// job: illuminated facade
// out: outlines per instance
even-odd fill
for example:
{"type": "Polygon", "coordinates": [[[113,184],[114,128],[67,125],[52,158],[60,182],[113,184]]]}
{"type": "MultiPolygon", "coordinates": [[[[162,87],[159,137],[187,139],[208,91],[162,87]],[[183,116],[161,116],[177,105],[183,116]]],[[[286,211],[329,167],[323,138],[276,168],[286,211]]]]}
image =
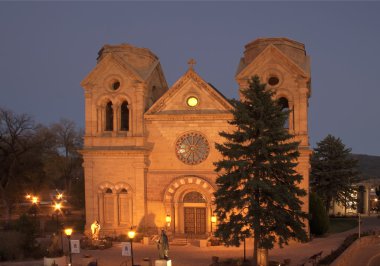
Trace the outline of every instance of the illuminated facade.
{"type": "MultiPolygon", "coordinates": [[[[198,75],[193,68],[194,62],[189,62],[189,70],[169,89],[158,58],[148,49],[123,44],[114,46],[105,45],[100,52],[96,66],[81,84],[85,92],[85,142],[83,151],[85,175],[86,213],[87,229],[94,220],[98,220],[102,227],[103,232],[125,233],[130,226],[136,226],[148,232],[157,233],[156,229],[167,225],[166,218],[170,217],[171,222],[169,230],[178,234],[189,234],[202,235],[210,232],[216,176],[213,163],[221,158],[214,144],[223,141],[217,132],[229,130],[228,120],[232,118],[230,111],[232,107],[222,94],[198,75]]],[[[292,110],[288,123],[289,129],[300,143],[300,156],[297,170],[305,177],[301,186],[308,191],[309,177],[309,150],[307,121],[308,99],[310,95],[310,63],[303,44],[284,38],[262,38],[247,44],[235,78],[240,88],[247,86],[247,79],[256,74],[277,91],[276,97],[281,98],[284,107],[292,110]]],[[[303,209],[308,212],[308,198],[305,196],[303,209]]]]}

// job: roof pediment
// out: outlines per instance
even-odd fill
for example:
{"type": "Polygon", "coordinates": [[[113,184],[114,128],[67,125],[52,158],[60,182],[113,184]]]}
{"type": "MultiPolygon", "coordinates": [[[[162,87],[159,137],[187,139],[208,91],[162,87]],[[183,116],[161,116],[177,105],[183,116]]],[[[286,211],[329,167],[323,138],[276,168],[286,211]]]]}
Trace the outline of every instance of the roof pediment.
{"type": "Polygon", "coordinates": [[[106,45],[100,50],[97,64],[95,67],[86,77],[81,83],[82,86],[86,88],[86,86],[94,82],[102,73],[106,73],[109,68],[116,65],[121,72],[134,80],[141,82],[147,82],[155,70],[159,65],[159,59],[149,50],[145,48],[140,48],[127,44],[113,46],[106,45]]]}
{"type": "Polygon", "coordinates": [[[273,45],[268,45],[263,51],[254,58],[251,62],[247,64],[244,62],[244,58],[242,58],[238,68],[238,72],[235,76],[236,80],[240,80],[248,78],[253,74],[251,73],[258,73],[257,69],[261,68],[266,65],[271,64],[281,64],[282,67],[287,68],[293,73],[296,73],[301,76],[308,78],[310,77],[310,74],[303,69],[295,62],[289,57],[285,54],[279,49],[273,45]]]}
{"type": "Polygon", "coordinates": [[[214,87],[203,80],[194,70],[190,68],[161,98],[157,100],[145,114],[145,118],[151,118],[154,116],[182,116],[180,117],[189,116],[193,117],[202,116],[229,115],[230,111],[233,107],[225,97],[214,87]],[[198,104],[192,108],[186,103],[189,97],[196,97],[198,100],[198,104]]]}

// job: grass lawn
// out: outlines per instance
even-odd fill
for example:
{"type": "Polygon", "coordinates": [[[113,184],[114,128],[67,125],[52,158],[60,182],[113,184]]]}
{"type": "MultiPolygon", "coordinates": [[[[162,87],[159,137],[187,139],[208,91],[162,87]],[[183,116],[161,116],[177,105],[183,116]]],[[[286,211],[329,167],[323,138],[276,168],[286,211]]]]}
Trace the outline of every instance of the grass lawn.
{"type": "Polygon", "coordinates": [[[330,224],[329,233],[331,234],[343,232],[353,228],[357,226],[358,222],[358,219],[353,217],[337,218],[336,217],[332,218],[330,216],[330,224]]]}

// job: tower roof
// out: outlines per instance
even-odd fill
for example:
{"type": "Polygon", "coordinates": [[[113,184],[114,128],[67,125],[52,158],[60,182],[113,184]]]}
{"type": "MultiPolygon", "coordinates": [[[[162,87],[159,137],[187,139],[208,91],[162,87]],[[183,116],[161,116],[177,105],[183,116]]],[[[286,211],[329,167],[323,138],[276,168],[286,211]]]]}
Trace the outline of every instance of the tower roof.
{"type": "Polygon", "coordinates": [[[243,58],[241,60],[238,71],[239,72],[253,61],[254,61],[257,56],[269,46],[272,45],[279,49],[282,52],[290,59],[302,69],[306,72],[309,72],[309,62],[307,54],[306,55],[305,45],[299,42],[286,38],[259,38],[245,45],[245,49],[243,58]]]}
{"type": "Polygon", "coordinates": [[[97,63],[99,64],[101,61],[109,55],[111,55],[123,64],[133,69],[143,80],[147,79],[159,61],[158,57],[147,48],[142,48],[133,46],[127,43],[125,43],[118,45],[104,45],[98,53],[97,63]]]}

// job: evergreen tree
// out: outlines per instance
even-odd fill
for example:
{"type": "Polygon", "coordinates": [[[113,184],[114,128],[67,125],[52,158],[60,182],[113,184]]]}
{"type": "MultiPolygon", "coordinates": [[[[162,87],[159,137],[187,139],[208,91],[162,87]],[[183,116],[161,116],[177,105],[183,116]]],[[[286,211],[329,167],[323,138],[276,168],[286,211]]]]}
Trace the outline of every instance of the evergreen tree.
{"type": "Polygon", "coordinates": [[[328,212],[332,203],[337,202],[346,208],[348,207],[352,207],[351,204],[356,200],[354,196],[355,192],[354,183],[358,181],[357,160],[351,156],[351,149],[346,147],[342,142],[340,138],[336,138],[329,134],[325,139],[318,143],[311,157],[311,182],[312,188],[324,202],[327,213],[328,212]]]}
{"type": "Polygon", "coordinates": [[[248,237],[254,237],[254,253],[253,265],[256,265],[258,248],[272,249],[276,241],[281,246],[288,243],[289,239],[307,240],[303,222],[308,216],[301,209],[302,202],[299,197],[305,196],[306,192],[298,186],[302,179],[301,175],[296,172],[297,159],[299,155],[298,148],[299,143],[292,140],[293,137],[284,126],[290,111],[284,112],[278,102],[273,99],[275,92],[266,88],[265,84],[261,84],[259,79],[256,75],[251,81],[248,88],[241,90],[242,100],[231,100],[235,110],[231,110],[234,118],[228,123],[236,127],[232,132],[220,132],[220,136],[226,139],[223,144],[216,144],[216,149],[223,155],[223,159],[215,163],[219,175],[216,181],[218,188],[215,194],[216,212],[219,222],[215,235],[221,237],[227,245],[239,246],[240,242],[248,237]]]}
{"type": "Polygon", "coordinates": [[[324,207],[324,205],[322,201],[318,196],[318,195],[314,193],[310,193],[309,202],[310,222],[309,221],[310,228],[310,232],[315,235],[322,235],[326,233],[328,231],[329,227],[329,218],[324,207]]]}

